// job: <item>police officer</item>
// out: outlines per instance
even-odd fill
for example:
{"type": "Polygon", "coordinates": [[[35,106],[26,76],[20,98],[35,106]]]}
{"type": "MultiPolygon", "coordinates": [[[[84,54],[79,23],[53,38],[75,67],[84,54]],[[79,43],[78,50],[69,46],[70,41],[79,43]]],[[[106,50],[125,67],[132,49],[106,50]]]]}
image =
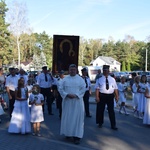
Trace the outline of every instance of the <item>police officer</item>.
{"type": "Polygon", "coordinates": [[[117,84],[114,78],[109,75],[109,65],[103,65],[103,76],[96,81],[96,86],[95,84],[96,92],[96,100],[97,104],[96,117],[96,123],[98,124],[99,128],[101,128],[104,122],[104,114],[105,106],[107,103],[109,117],[111,125],[111,129],[115,130],[119,129],[116,126],[115,114],[114,109],[114,98],[115,96],[115,100],[118,101],[118,89],[117,84]]]}
{"type": "Polygon", "coordinates": [[[18,80],[19,78],[17,74],[16,76],[16,71],[14,67],[10,67],[9,69],[10,73],[9,77],[8,75],[6,79],[6,84],[5,84],[9,99],[9,108],[10,118],[11,116],[14,108],[15,98],[15,89],[17,88],[18,84],[18,80]]]}
{"type": "MultiPolygon", "coordinates": [[[[47,66],[43,66],[42,69],[42,73],[38,76],[37,83],[40,87],[41,91],[41,95],[42,93],[44,97],[44,100],[46,100],[48,109],[48,113],[49,115],[53,115],[52,110],[52,105],[53,101],[51,89],[53,81],[53,80],[49,74],[47,68],[47,66]]],[[[43,113],[44,111],[44,104],[43,106],[43,113]]]]}
{"type": "Polygon", "coordinates": [[[93,116],[90,115],[89,108],[89,97],[91,94],[91,85],[90,78],[88,76],[88,72],[87,68],[84,68],[80,71],[82,71],[82,77],[84,80],[86,85],[86,89],[85,93],[83,97],[84,105],[85,109],[86,117],[90,117],[89,118],[93,116]]]}

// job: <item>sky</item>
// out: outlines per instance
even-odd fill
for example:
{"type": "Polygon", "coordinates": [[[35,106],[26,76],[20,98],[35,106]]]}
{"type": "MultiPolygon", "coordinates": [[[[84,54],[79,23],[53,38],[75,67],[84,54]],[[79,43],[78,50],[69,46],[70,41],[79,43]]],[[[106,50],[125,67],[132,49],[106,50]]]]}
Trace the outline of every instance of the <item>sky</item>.
{"type": "MultiPolygon", "coordinates": [[[[86,39],[103,39],[107,40],[110,36],[116,41],[124,39],[126,35],[132,36],[137,40],[142,41],[146,41],[147,37],[150,37],[150,0],[15,0],[26,5],[27,11],[27,16],[30,26],[33,30],[33,32],[41,33],[44,31],[52,37],[54,34],[67,35],[77,35],[85,38],[86,39]]],[[[13,0],[5,0],[8,5],[12,4],[13,0]]]]}

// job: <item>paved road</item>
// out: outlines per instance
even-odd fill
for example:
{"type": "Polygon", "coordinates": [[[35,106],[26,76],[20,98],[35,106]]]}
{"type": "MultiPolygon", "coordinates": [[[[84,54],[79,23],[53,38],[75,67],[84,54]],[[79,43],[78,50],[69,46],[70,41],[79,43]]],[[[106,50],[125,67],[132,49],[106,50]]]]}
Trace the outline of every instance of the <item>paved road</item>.
{"type": "Polygon", "coordinates": [[[150,144],[150,137],[149,139],[150,131],[150,126],[146,126],[142,124],[142,120],[133,117],[132,109],[127,109],[130,114],[129,116],[122,115],[118,113],[118,108],[115,109],[116,115],[117,125],[119,129],[118,131],[114,131],[110,129],[110,125],[107,112],[105,112],[105,122],[103,128],[99,129],[95,123],[95,112],[96,104],[91,102],[90,106],[90,110],[93,118],[85,118],[85,130],[84,137],[82,140],[80,145],[74,145],[72,140],[68,141],[63,137],[59,133],[60,125],[60,121],[58,115],[58,111],[53,103],[54,116],[49,116],[46,112],[45,116],[45,120],[42,124],[41,131],[43,137],[35,137],[30,134],[26,135],[10,134],[9,135],[7,131],[9,123],[9,119],[7,114],[2,116],[3,121],[0,125],[0,150],[34,150],[32,149],[41,150],[97,150],[149,150],[150,144]]]}

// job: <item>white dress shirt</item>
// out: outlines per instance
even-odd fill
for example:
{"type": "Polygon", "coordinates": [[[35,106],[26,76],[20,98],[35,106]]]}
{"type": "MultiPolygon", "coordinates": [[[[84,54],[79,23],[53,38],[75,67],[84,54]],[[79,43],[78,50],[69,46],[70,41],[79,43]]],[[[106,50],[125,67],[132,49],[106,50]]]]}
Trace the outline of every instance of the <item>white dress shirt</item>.
{"type": "Polygon", "coordinates": [[[37,84],[42,88],[50,88],[52,86],[53,80],[47,72],[46,77],[47,75],[47,83],[45,80],[45,75],[46,74],[42,73],[40,74],[39,75],[37,79],[37,84]]]}
{"type": "Polygon", "coordinates": [[[19,77],[16,75],[14,76],[10,75],[6,78],[6,82],[5,86],[9,88],[9,90],[14,91],[15,91],[15,90],[18,86],[18,81],[19,77]]]}
{"type": "Polygon", "coordinates": [[[82,77],[84,80],[84,82],[86,77],[86,80],[87,84],[86,91],[89,91],[91,87],[91,83],[90,78],[86,76],[82,76],[82,77]]]}
{"type": "Polygon", "coordinates": [[[101,78],[97,79],[95,86],[95,89],[99,89],[100,93],[109,94],[115,93],[113,92],[115,91],[113,90],[118,89],[117,84],[114,78],[110,76],[107,77],[109,85],[109,89],[107,91],[106,86],[106,77],[103,75],[101,78]]]}

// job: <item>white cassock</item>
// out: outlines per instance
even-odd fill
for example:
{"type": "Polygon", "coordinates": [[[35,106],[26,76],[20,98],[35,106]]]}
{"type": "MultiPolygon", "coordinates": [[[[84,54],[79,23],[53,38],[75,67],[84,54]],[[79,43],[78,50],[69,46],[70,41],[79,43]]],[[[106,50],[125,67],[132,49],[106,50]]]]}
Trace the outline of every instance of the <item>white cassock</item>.
{"type": "Polygon", "coordinates": [[[72,76],[68,75],[62,80],[59,91],[63,99],[62,104],[62,112],[61,125],[60,134],[64,134],[66,136],[72,136],[76,137],[81,138],[83,137],[84,127],[84,108],[83,97],[85,92],[86,86],[84,80],[78,75],[72,76]],[[77,95],[77,98],[69,99],[71,98],[66,97],[67,95],[68,94],[73,94],[77,95]]]}

